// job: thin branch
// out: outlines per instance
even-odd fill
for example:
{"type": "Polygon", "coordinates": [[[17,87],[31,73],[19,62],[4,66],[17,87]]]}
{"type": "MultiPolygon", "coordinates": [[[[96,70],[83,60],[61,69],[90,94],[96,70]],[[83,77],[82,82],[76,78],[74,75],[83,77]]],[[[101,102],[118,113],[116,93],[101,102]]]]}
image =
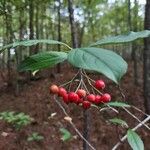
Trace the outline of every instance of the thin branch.
{"type": "Polygon", "coordinates": [[[150,116],[149,115],[138,108],[132,105],[130,105],[131,107],[140,112],[146,116],[150,116]]]}
{"type": "Polygon", "coordinates": [[[118,87],[118,88],[121,95],[124,101],[126,101],[126,97],[124,93],[123,92],[123,91],[120,86],[119,84],[118,87]]]}
{"type": "Polygon", "coordinates": [[[80,81],[75,91],[75,93],[78,91],[82,84],[82,79],[80,79],[80,81]]]}
{"type": "MultiPolygon", "coordinates": [[[[125,111],[135,119],[140,123],[142,123],[142,121],[140,120],[127,109],[124,107],[122,107],[125,111]]],[[[145,124],[142,125],[145,126],[149,131],[150,129],[150,127],[145,124]]]]}
{"type": "MultiPolygon", "coordinates": [[[[144,124],[150,120],[150,114],[148,117],[141,122],[135,127],[131,130],[135,131],[142,126],[144,125],[142,124],[144,124]]],[[[116,150],[122,143],[123,142],[127,139],[127,134],[121,138],[121,142],[118,142],[112,149],[112,150],[116,150]]]]}
{"type": "MultiPolygon", "coordinates": [[[[77,133],[80,137],[82,139],[87,143],[92,150],[96,150],[83,136],[78,129],[77,129],[75,125],[72,121],[73,120],[68,120],[68,121],[71,125],[73,128],[77,133]]],[[[56,96],[54,96],[54,99],[55,101],[62,110],[64,114],[68,117],[70,117],[63,106],[62,105],[56,98],[56,96]]]]}

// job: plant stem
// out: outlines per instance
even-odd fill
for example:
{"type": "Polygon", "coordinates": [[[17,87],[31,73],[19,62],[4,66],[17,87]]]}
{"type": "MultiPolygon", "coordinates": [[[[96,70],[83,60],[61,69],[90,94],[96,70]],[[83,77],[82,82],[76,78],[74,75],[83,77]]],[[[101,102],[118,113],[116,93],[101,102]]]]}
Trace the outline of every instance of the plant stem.
{"type": "MultiPolygon", "coordinates": [[[[124,107],[122,107],[125,111],[135,119],[140,123],[142,123],[142,121],[141,121],[133,114],[127,109],[124,107]]],[[[150,127],[145,124],[142,125],[145,126],[149,131],[150,129],[150,127]]]]}
{"type": "MultiPolygon", "coordinates": [[[[141,122],[135,127],[131,130],[135,131],[142,126],[144,125],[142,124],[144,124],[150,120],[150,114],[148,117],[141,122]]],[[[112,149],[112,150],[116,150],[122,143],[123,142],[127,139],[127,134],[121,138],[121,142],[118,142],[112,149]]]]}
{"type": "MultiPolygon", "coordinates": [[[[76,132],[80,137],[82,140],[83,138],[83,142],[84,140],[88,146],[93,150],[97,150],[87,141],[89,140],[85,139],[78,129],[77,129],[75,125],[72,121],[73,120],[68,120],[68,121],[76,132]]],[[[62,110],[65,115],[70,118],[70,117],[63,106],[62,105],[56,98],[56,96],[54,96],[54,99],[55,101],[62,110]]]]}

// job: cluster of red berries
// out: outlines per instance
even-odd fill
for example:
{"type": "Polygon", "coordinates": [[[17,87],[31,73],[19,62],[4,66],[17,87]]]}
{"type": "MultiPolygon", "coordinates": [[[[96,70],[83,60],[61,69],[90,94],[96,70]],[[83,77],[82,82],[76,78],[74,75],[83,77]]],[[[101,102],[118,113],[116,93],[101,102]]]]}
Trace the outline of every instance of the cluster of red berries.
{"type": "MultiPolygon", "coordinates": [[[[50,92],[54,94],[56,94],[61,97],[62,97],[63,101],[67,104],[72,103],[74,103],[78,105],[81,104],[84,109],[86,109],[90,108],[91,104],[95,104],[97,105],[102,103],[106,103],[110,101],[111,99],[111,98],[110,94],[106,93],[101,95],[87,94],[85,90],[83,89],[78,89],[77,92],[70,92],[68,93],[66,89],[62,87],[58,87],[57,85],[54,85],[50,86],[50,92]]],[[[97,90],[101,90],[105,88],[105,84],[103,80],[97,80],[96,82],[95,80],[94,86],[97,90]]]]}

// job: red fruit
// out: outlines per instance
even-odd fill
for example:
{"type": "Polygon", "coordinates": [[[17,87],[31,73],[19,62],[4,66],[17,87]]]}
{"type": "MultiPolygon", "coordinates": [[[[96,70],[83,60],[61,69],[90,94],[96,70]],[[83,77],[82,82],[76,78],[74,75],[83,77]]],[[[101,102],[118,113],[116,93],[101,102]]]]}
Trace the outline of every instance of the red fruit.
{"type": "Polygon", "coordinates": [[[106,103],[110,101],[111,99],[111,98],[110,94],[106,93],[102,95],[101,100],[102,102],[106,103]]]}
{"type": "Polygon", "coordinates": [[[63,100],[67,105],[69,103],[68,94],[64,94],[63,96],[63,100]]]}
{"type": "Polygon", "coordinates": [[[97,89],[101,90],[99,89],[104,89],[105,88],[105,84],[103,80],[97,80],[96,82],[95,80],[95,85],[94,85],[97,89]]]}
{"type": "Polygon", "coordinates": [[[86,109],[90,108],[91,104],[89,101],[84,101],[82,102],[82,106],[85,110],[86,109]]]}
{"type": "Polygon", "coordinates": [[[79,89],[77,92],[78,96],[81,97],[81,98],[86,96],[86,91],[82,89],[79,89]]]}
{"type": "Polygon", "coordinates": [[[79,98],[77,103],[76,104],[78,105],[83,102],[83,99],[81,98],[79,98]]]}
{"type": "Polygon", "coordinates": [[[58,95],[62,97],[66,94],[67,94],[67,91],[62,87],[60,87],[59,90],[58,95]]]}
{"type": "Polygon", "coordinates": [[[95,95],[93,94],[91,94],[87,96],[87,100],[93,103],[95,102],[95,95]]]}
{"type": "Polygon", "coordinates": [[[71,92],[68,94],[68,98],[70,102],[78,103],[79,97],[75,92],[71,92]]]}
{"type": "Polygon", "coordinates": [[[57,85],[54,85],[50,86],[50,92],[54,94],[57,94],[59,91],[59,89],[57,85]]]}
{"type": "Polygon", "coordinates": [[[99,104],[101,101],[101,96],[100,95],[96,95],[95,98],[95,104],[99,104]]]}

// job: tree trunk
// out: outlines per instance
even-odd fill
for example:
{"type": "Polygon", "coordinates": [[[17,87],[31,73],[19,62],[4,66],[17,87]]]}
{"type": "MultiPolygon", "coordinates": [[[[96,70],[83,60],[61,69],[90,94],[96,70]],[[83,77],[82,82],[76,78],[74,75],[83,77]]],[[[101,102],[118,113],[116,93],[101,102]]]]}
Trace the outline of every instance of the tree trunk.
{"type": "Polygon", "coordinates": [[[131,31],[132,30],[131,27],[131,0],[128,0],[128,30],[131,31]]]}
{"type": "MultiPolygon", "coordinates": [[[[150,114],[150,36],[148,39],[147,37],[144,41],[145,48],[144,49],[144,57],[143,55],[144,59],[143,59],[144,61],[144,92],[145,104],[145,108],[147,113],[150,114]]],[[[145,30],[150,30],[150,1],[148,0],[147,0],[145,10],[145,30]]]]}
{"type": "MultiPolygon", "coordinates": [[[[137,58],[138,60],[137,55],[137,46],[136,42],[133,43],[132,52],[133,63],[134,71],[134,84],[137,85],[138,85],[138,77],[139,79],[138,74],[138,62],[137,58]]],[[[132,23],[134,23],[133,27],[133,31],[137,32],[137,23],[138,9],[138,4],[137,0],[134,0],[134,6],[135,4],[134,8],[135,6],[134,11],[134,22],[132,23]]]]}
{"type": "Polygon", "coordinates": [[[72,43],[73,48],[77,48],[79,44],[78,43],[77,32],[74,19],[74,15],[73,4],[72,0],[68,0],[68,6],[69,16],[71,29],[71,33],[72,43]]]}
{"type": "MultiPolygon", "coordinates": [[[[74,13],[72,0],[68,0],[68,5],[69,17],[70,21],[71,31],[72,42],[73,48],[75,48],[79,47],[78,37],[77,34],[77,30],[75,29],[77,29],[75,25],[74,17],[74,13]]],[[[90,114],[88,110],[86,110],[83,112],[84,118],[83,133],[84,138],[88,141],[89,141],[89,135],[90,121],[89,122],[90,118],[90,114]]],[[[83,150],[89,150],[89,147],[85,141],[83,141],[83,150]]]]}
{"type": "MultiPolygon", "coordinates": [[[[34,19],[34,5],[33,0],[30,0],[29,3],[29,25],[30,33],[29,38],[30,40],[34,39],[34,23],[33,25],[34,19]]],[[[34,47],[35,46],[30,46],[30,55],[35,54],[34,47]]]]}
{"type": "MultiPolygon", "coordinates": [[[[3,2],[3,6],[6,11],[7,9],[7,12],[5,12],[5,17],[6,29],[6,33],[7,43],[11,43],[13,42],[13,38],[12,25],[12,14],[11,5],[8,1],[8,3],[4,1],[3,2]]],[[[8,49],[7,56],[7,63],[8,77],[8,86],[11,85],[12,85],[11,74],[11,56],[10,49],[8,49]]]]}
{"type": "MultiPolygon", "coordinates": [[[[58,6],[57,10],[58,20],[58,41],[61,41],[61,15],[60,14],[61,4],[60,0],[57,0],[59,5],[58,6]]],[[[57,66],[57,73],[60,73],[61,71],[61,67],[60,62],[57,66]]],[[[61,51],[61,46],[62,45],[58,44],[58,51],[61,51]]]]}
{"type": "MultiPolygon", "coordinates": [[[[37,0],[36,5],[36,14],[35,18],[36,22],[35,25],[36,23],[36,39],[39,39],[39,4],[37,0]]],[[[35,53],[38,53],[39,51],[39,44],[37,44],[35,48],[35,53]]]]}

